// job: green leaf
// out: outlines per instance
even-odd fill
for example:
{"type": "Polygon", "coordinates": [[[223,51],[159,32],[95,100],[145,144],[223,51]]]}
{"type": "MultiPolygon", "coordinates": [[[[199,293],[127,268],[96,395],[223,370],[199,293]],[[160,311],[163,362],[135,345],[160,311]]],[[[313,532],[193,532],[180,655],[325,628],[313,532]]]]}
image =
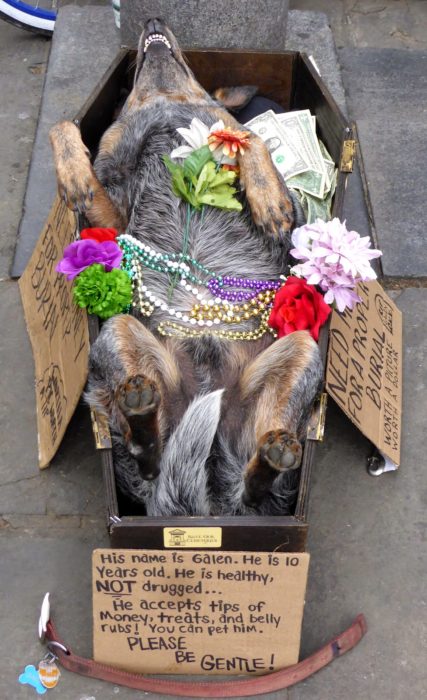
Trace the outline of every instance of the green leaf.
{"type": "Polygon", "coordinates": [[[213,160],[211,152],[208,146],[204,146],[194,151],[184,160],[183,168],[184,170],[184,176],[189,179],[197,178],[201,172],[206,163],[213,160]]]}
{"type": "Polygon", "coordinates": [[[215,177],[209,186],[213,189],[224,184],[230,185],[235,181],[236,177],[236,171],[221,170],[216,173],[215,177]]]}
{"type": "Polygon", "coordinates": [[[196,209],[200,209],[205,204],[224,209],[242,211],[242,205],[234,196],[237,190],[230,185],[237,179],[234,171],[218,170],[207,146],[196,151],[184,161],[184,166],[177,164],[167,156],[163,156],[163,161],[171,174],[173,193],[187,202],[196,209]],[[187,160],[190,161],[186,168],[187,160]],[[190,160],[194,154],[194,160],[190,160]]]}
{"type": "Polygon", "coordinates": [[[174,194],[178,197],[183,199],[192,205],[197,207],[197,200],[194,195],[184,177],[184,168],[180,165],[171,160],[168,156],[164,155],[163,157],[163,161],[168,169],[172,176],[172,187],[174,194]]]}
{"type": "Polygon", "coordinates": [[[215,179],[216,171],[214,162],[210,161],[211,162],[206,163],[201,172],[198,179],[195,191],[196,196],[205,191],[209,187],[211,182],[215,179]]]}
{"type": "Polygon", "coordinates": [[[211,190],[209,189],[198,197],[200,203],[224,209],[240,211],[242,210],[242,205],[233,195],[233,188],[224,189],[219,191],[217,189],[211,190]]]}
{"type": "Polygon", "coordinates": [[[217,195],[227,195],[234,196],[237,192],[236,188],[229,186],[231,185],[224,184],[222,185],[217,186],[219,187],[209,187],[206,191],[206,193],[211,193],[217,195]]]}
{"type": "Polygon", "coordinates": [[[173,161],[169,156],[163,154],[162,159],[165,165],[171,174],[172,175],[174,175],[179,172],[183,172],[183,167],[179,164],[173,161]]]}

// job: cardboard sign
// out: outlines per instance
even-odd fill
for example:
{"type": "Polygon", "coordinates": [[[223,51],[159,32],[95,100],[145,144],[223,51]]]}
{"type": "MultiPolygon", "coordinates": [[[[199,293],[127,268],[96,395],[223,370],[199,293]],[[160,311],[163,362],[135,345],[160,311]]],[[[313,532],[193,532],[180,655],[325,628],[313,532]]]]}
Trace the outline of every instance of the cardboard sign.
{"type": "Polygon", "coordinates": [[[400,312],[376,281],[359,284],[357,290],[362,300],[353,310],[341,314],[334,311],[331,318],[326,381],[326,390],[364,435],[397,467],[400,461],[402,387],[402,318],[400,312]]]}
{"type": "Polygon", "coordinates": [[[57,197],[29,263],[19,283],[27,327],[32,346],[35,363],[35,378],[40,467],[46,467],[56,452],[77,404],[86,380],[89,346],[87,319],[86,312],[75,305],[72,295],[72,283],[67,281],[65,276],[55,271],[56,265],[62,257],[64,248],[76,238],[76,217],[61,200],[57,197]]]}
{"type": "Polygon", "coordinates": [[[179,550],[152,551],[99,549],[93,552],[94,657],[97,661],[130,671],[154,673],[264,674],[296,663],[298,659],[302,619],[309,560],[308,553],[246,553],[179,550]]]}

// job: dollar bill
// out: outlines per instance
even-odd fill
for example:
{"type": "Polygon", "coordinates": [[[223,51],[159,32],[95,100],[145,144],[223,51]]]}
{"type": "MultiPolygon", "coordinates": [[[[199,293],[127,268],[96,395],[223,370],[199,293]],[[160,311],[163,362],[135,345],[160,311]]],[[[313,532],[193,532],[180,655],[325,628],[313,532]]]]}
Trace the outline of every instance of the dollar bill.
{"type": "Polygon", "coordinates": [[[307,109],[277,115],[271,110],[249,121],[246,125],[261,137],[267,145],[277,168],[286,181],[288,187],[295,193],[299,200],[308,223],[312,223],[319,218],[327,222],[331,217],[332,202],[336,187],[338,171],[332,158],[322,141],[317,138],[316,129],[316,119],[307,109]]]}
{"type": "Polygon", "coordinates": [[[324,196],[326,175],[313,170],[308,171],[297,175],[291,178],[286,178],[286,184],[290,187],[301,190],[313,196],[321,198],[324,196]]]}
{"type": "Polygon", "coordinates": [[[327,221],[331,219],[330,210],[330,206],[328,202],[328,198],[321,200],[314,197],[308,197],[307,200],[308,213],[307,216],[307,223],[312,223],[319,218],[323,221],[327,221]]]}
{"type": "Polygon", "coordinates": [[[298,184],[292,183],[292,187],[297,187],[318,198],[323,198],[325,191],[329,186],[329,180],[322,153],[321,153],[311,114],[309,110],[301,110],[277,115],[277,118],[283,130],[291,137],[298,147],[304,149],[304,153],[310,165],[310,177],[305,177],[300,180],[298,184]]]}
{"type": "Polygon", "coordinates": [[[323,158],[326,160],[334,162],[333,161],[333,160],[325,145],[321,139],[318,139],[319,148],[323,158]]]}
{"type": "Polygon", "coordinates": [[[303,209],[306,207],[307,211],[306,217],[307,219],[307,223],[313,223],[318,218],[324,221],[330,221],[332,214],[332,202],[336,187],[338,169],[334,169],[328,194],[323,199],[319,199],[303,193],[302,194],[305,199],[304,203],[302,203],[303,209]]]}
{"type": "Polygon", "coordinates": [[[281,127],[273,111],[269,110],[246,123],[246,126],[256,133],[266,144],[269,150],[274,164],[285,180],[310,169],[310,163],[305,159],[304,154],[298,152],[297,148],[281,127]]]}
{"type": "Polygon", "coordinates": [[[289,187],[289,191],[293,193],[297,198],[302,208],[305,220],[307,223],[308,217],[308,207],[307,198],[304,192],[289,187]]]}

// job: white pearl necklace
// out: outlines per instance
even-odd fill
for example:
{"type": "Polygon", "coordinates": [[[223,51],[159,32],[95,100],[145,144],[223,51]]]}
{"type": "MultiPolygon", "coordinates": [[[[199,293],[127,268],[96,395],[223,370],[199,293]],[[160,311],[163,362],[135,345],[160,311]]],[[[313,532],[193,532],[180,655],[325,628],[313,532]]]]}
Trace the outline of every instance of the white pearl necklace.
{"type": "MultiPolygon", "coordinates": [[[[198,320],[170,306],[164,301],[154,295],[143,282],[143,279],[141,266],[138,262],[134,261],[132,267],[134,278],[136,282],[135,286],[138,294],[139,308],[143,315],[151,315],[156,307],[181,321],[195,325],[211,327],[214,323],[219,324],[220,320],[216,318],[212,320],[198,320]]],[[[197,288],[185,282],[185,280],[181,280],[181,284],[196,297],[199,301],[210,306],[217,304],[224,303],[222,299],[217,298],[214,300],[211,299],[206,301],[204,297],[197,288]]]]}

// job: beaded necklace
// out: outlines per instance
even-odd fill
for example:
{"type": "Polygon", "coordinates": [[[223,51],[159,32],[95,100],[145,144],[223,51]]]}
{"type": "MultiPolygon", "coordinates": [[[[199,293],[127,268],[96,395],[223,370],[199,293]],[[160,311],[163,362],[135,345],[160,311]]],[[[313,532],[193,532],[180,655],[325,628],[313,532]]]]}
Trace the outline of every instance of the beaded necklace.
{"type": "Polygon", "coordinates": [[[122,234],[116,239],[123,252],[122,268],[128,273],[132,280],[134,296],[133,306],[144,316],[151,316],[157,307],[183,323],[177,323],[173,320],[162,321],[157,329],[161,335],[180,337],[196,337],[207,334],[213,334],[221,338],[236,340],[255,340],[263,336],[266,332],[275,333],[268,325],[268,319],[275,294],[284,280],[258,280],[236,277],[217,275],[190,256],[184,253],[159,253],[150,246],[139,241],[128,234],[122,234]],[[144,283],[144,267],[179,279],[179,284],[194,295],[199,303],[195,303],[187,314],[170,306],[168,302],[157,298],[144,283]],[[214,329],[213,325],[224,324],[238,324],[252,318],[258,321],[257,327],[249,331],[214,329]],[[203,288],[214,298],[206,299],[199,287],[203,288]]]}

